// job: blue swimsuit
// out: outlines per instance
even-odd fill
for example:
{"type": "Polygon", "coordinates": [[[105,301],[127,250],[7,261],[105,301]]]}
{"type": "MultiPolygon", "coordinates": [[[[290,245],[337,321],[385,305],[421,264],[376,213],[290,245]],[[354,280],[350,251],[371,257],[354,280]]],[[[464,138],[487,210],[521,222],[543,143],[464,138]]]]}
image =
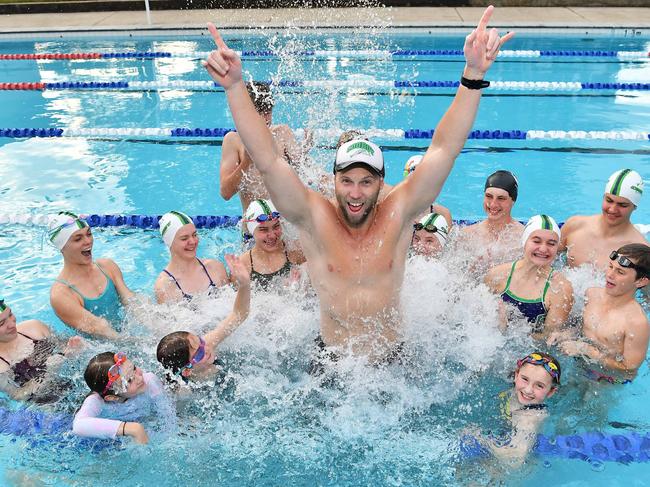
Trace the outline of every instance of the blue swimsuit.
{"type": "Polygon", "coordinates": [[[513,304],[532,325],[533,333],[540,333],[543,329],[544,322],[548,311],[544,303],[547,292],[550,286],[550,282],[553,272],[552,268],[547,278],[540,298],[531,300],[519,297],[510,291],[510,285],[517,261],[514,261],[512,266],[506,285],[501,297],[504,302],[513,304]]]}
{"type": "Polygon", "coordinates": [[[64,280],[56,279],[56,281],[68,286],[71,290],[77,293],[83,300],[83,304],[84,308],[94,315],[105,319],[114,326],[117,331],[121,331],[119,326],[122,316],[122,308],[118,293],[112,280],[102,268],[99,264],[95,264],[106,278],[107,282],[105,289],[97,298],[90,298],[83,295],[75,286],[64,280]]]}

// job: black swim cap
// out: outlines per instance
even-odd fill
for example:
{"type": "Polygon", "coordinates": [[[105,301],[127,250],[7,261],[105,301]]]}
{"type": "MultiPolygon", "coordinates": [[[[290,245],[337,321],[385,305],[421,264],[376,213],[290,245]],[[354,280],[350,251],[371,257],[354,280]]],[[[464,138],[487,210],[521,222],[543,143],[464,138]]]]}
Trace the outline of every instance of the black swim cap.
{"type": "Polygon", "coordinates": [[[518,182],[515,176],[511,172],[504,170],[498,170],[488,177],[485,184],[485,190],[492,187],[502,189],[508,192],[513,201],[516,201],[518,193],[518,182]]]}

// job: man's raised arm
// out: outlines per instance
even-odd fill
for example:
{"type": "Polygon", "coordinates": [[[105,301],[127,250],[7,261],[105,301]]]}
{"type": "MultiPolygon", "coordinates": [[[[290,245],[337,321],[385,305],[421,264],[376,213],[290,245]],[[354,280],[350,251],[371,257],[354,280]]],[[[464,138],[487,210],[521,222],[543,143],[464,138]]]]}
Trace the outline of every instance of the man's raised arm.
{"type": "Polygon", "coordinates": [[[462,75],[464,79],[451,105],[437,126],[431,143],[418,168],[397,190],[398,198],[404,198],[406,215],[414,216],[428,206],[438,195],[453,166],[455,160],[465,144],[467,136],[473,125],[480,101],[481,89],[477,89],[481,84],[485,74],[497,56],[501,45],[508,41],[515,33],[509,33],[500,39],[496,29],[487,30],[487,25],[495,7],[489,6],[485,11],[476,29],[466,37],[464,48],[466,64],[462,75]],[[466,83],[475,89],[467,88],[466,83]]]}
{"type": "Polygon", "coordinates": [[[309,214],[307,202],[308,191],[297,175],[284,160],[278,151],[271,132],[262,118],[256,111],[243,81],[241,61],[237,53],[228,47],[213,24],[208,23],[208,28],[217,46],[217,50],[212,51],[203,64],[212,78],[224,88],[237,131],[247,151],[261,175],[275,205],[288,221],[296,223],[303,219],[309,214]]]}

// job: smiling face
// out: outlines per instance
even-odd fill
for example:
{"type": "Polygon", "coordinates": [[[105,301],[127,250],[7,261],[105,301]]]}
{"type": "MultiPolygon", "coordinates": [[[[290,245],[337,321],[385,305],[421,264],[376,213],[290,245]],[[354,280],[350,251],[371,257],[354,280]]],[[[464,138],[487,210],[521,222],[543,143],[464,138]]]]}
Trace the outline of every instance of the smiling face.
{"type": "Polygon", "coordinates": [[[546,266],[552,264],[557,255],[559,246],[559,236],[552,230],[540,230],[533,231],[526,241],[524,248],[524,257],[537,266],[546,266]]]}
{"type": "Polygon", "coordinates": [[[515,396],[518,402],[523,405],[540,404],[553,395],[557,389],[553,384],[553,380],[551,376],[542,365],[536,365],[529,363],[524,363],[515,374],[514,388],[515,396]]]}
{"type": "Polygon", "coordinates": [[[0,314],[0,342],[9,342],[15,339],[17,335],[16,319],[10,307],[7,306],[5,310],[0,314]]]}
{"type": "Polygon", "coordinates": [[[61,251],[65,261],[74,264],[87,264],[92,263],[92,258],[93,236],[90,227],[84,227],[74,232],[63,247],[61,251]]]}
{"type": "Polygon", "coordinates": [[[605,193],[602,204],[602,214],[606,222],[610,225],[614,226],[622,224],[629,223],[631,215],[636,207],[630,200],[624,197],[613,195],[609,193],[605,193]]]}
{"type": "Polygon", "coordinates": [[[112,388],[115,391],[119,390],[122,391],[126,388],[126,392],[120,392],[118,396],[125,398],[131,398],[136,396],[145,391],[146,387],[142,371],[139,367],[136,367],[128,358],[120,367],[120,377],[114,384],[112,388]]]}
{"type": "Polygon", "coordinates": [[[199,238],[194,223],[189,223],[180,228],[177,232],[170,248],[170,252],[175,255],[182,257],[193,259],[195,258],[199,242],[199,238]]]}
{"type": "Polygon", "coordinates": [[[489,221],[490,220],[497,221],[503,219],[509,219],[514,202],[506,190],[492,187],[486,189],[484,194],[483,207],[489,221]]]}
{"type": "Polygon", "coordinates": [[[253,232],[253,236],[255,241],[255,246],[258,250],[262,250],[268,252],[272,252],[277,250],[283,248],[283,243],[282,238],[283,232],[279,217],[264,222],[260,222],[253,232]]]}
{"type": "Polygon", "coordinates": [[[344,172],[338,171],[335,176],[335,192],[337,201],[341,210],[342,215],[348,225],[353,228],[357,228],[362,226],[367,221],[368,217],[375,206],[381,189],[383,185],[383,179],[376,174],[363,167],[355,167],[344,172]]]}

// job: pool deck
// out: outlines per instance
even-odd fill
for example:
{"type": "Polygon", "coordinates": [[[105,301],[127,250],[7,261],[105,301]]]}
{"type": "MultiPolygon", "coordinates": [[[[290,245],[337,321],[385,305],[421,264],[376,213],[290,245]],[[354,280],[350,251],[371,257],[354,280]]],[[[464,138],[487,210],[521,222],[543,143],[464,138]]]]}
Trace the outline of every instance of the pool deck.
{"type": "MultiPolygon", "coordinates": [[[[25,33],[107,30],[143,30],[204,29],[206,21],[212,21],[221,28],[236,29],[250,27],[276,29],[289,27],[298,28],[312,28],[316,27],[333,28],[383,27],[404,28],[463,28],[475,26],[484,8],[464,7],[402,7],[380,8],[272,9],[155,10],[151,12],[149,24],[145,13],[143,1],[143,11],[90,12],[74,13],[0,15],[0,34],[25,33]]],[[[639,30],[633,35],[648,34],[650,27],[650,8],[605,8],[559,7],[534,8],[518,7],[501,7],[495,11],[492,24],[499,27],[516,27],[530,29],[628,29],[639,30]]]]}

